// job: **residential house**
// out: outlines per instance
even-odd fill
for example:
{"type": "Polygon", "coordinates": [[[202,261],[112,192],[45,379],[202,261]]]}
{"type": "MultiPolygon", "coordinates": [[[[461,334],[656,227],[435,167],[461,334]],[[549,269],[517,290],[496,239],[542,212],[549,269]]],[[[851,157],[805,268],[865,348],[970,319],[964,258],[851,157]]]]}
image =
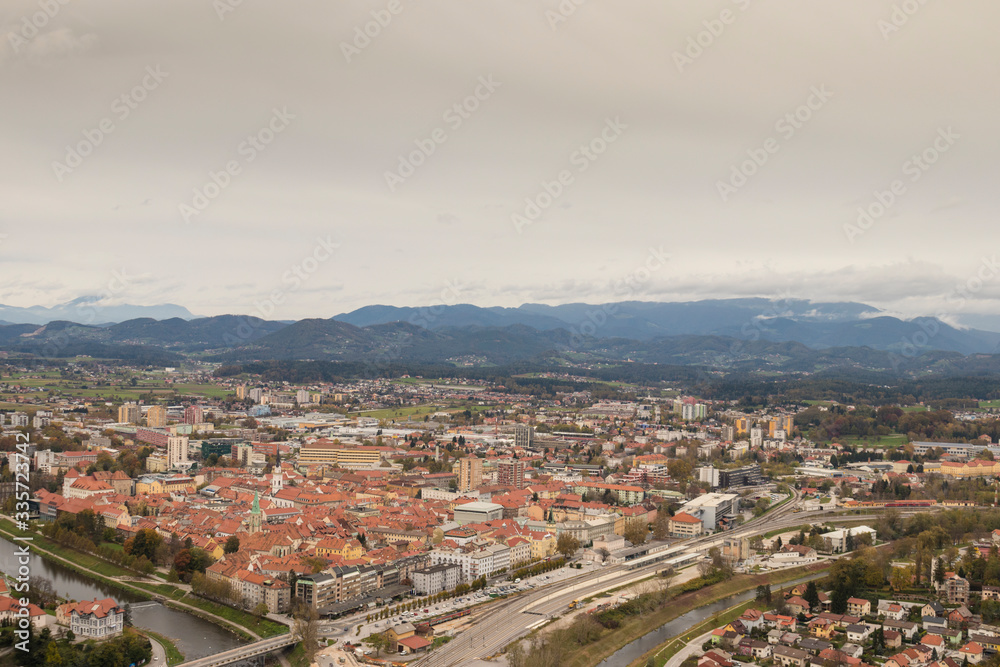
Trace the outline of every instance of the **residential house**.
{"type": "Polygon", "coordinates": [[[970,663],[973,664],[978,664],[983,659],[984,649],[982,645],[974,641],[969,641],[959,649],[959,655],[970,663]]]}
{"type": "MultiPolygon", "coordinates": [[[[773,661],[783,667],[806,667],[809,662],[809,654],[805,651],[790,647],[778,645],[772,649],[773,661]]],[[[909,667],[907,666],[896,666],[899,667],[909,667]]]]}
{"type": "Polygon", "coordinates": [[[871,612],[871,605],[870,600],[852,597],[847,600],[847,613],[851,615],[860,617],[869,615],[871,612]]]}
{"type": "Polygon", "coordinates": [[[856,643],[864,643],[871,633],[873,629],[867,624],[853,624],[846,627],[846,634],[849,641],[856,643]]]}
{"type": "Polygon", "coordinates": [[[785,601],[789,611],[796,615],[806,613],[810,611],[810,605],[805,599],[799,596],[791,596],[785,601]]]}
{"type": "Polygon", "coordinates": [[[907,609],[898,603],[893,602],[889,602],[885,604],[880,603],[879,608],[879,614],[885,617],[885,619],[899,621],[905,620],[908,616],[907,609]]]}
{"type": "Polygon", "coordinates": [[[920,612],[922,617],[944,617],[944,608],[938,601],[932,601],[922,606],[920,612]]]}
{"type": "Polygon", "coordinates": [[[884,621],[883,626],[884,630],[893,630],[899,632],[906,641],[912,641],[914,638],[918,630],[918,626],[916,623],[908,621],[884,621]]]}

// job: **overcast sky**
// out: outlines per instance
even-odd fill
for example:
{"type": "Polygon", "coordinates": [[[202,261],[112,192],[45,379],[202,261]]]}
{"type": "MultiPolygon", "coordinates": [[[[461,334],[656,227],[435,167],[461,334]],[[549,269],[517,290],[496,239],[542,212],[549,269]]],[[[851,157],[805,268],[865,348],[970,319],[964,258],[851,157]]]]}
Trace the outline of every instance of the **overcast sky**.
{"type": "Polygon", "coordinates": [[[619,299],[680,300],[749,295],[867,302],[904,315],[992,313],[1000,304],[1000,266],[995,267],[1000,169],[1000,42],[1000,4],[990,0],[955,2],[840,0],[834,3],[765,0],[564,2],[546,1],[255,2],[235,0],[105,1],[5,0],[0,9],[0,86],[3,92],[0,167],[0,304],[49,306],[86,294],[108,293],[115,302],[182,304],[196,314],[255,313],[264,298],[281,297],[273,318],[326,317],[367,304],[424,305],[445,301],[507,306],[619,299]],[[107,290],[117,271],[129,276],[128,285],[107,290]],[[859,223],[859,206],[877,211],[885,211],[859,223]],[[907,162],[923,153],[934,164],[907,162]]]}

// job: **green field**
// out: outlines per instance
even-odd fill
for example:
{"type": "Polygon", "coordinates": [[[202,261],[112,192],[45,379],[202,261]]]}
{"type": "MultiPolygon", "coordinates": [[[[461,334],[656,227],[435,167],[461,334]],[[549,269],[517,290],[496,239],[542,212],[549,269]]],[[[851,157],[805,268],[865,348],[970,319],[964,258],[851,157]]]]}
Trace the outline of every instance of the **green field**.
{"type": "Polygon", "coordinates": [[[145,394],[151,394],[155,396],[170,397],[177,395],[192,395],[210,398],[222,398],[232,393],[228,389],[212,384],[176,384],[170,385],[160,381],[152,381],[147,378],[136,377],[137,384],[132,386],[129,378],[116,378],[110,385],[98,386],[78,378],[62,378],[55,374],[48,378],[3,378],[7,383],[39,389],[33,392],[18,394],[0,392],[0,398],[11,398],[15,396],[24,399],[38,400],[47,397],[49,391],[53,391],[61,396],[84,399],[102,399],[108,401],[135,401],[145,394]]]}
{"type": "Polygon", "coordinates": [[[907,436],[903,434],[893,434],[885,436],[860,437],[854,436],[844,436],[831,441],[844,445],[874,447],[899,447],[906,444],[908,440],[907,436]]]}
{"type": "Polygon", "coordinates": [[[288,627],[265,618],[261,618],[249,613],[216,603],[191,595],[187,595],[179,601],[230,621],[235,625],[249,629],[263,638],[267,638],[287,633],[289,631],[288,627]]]}

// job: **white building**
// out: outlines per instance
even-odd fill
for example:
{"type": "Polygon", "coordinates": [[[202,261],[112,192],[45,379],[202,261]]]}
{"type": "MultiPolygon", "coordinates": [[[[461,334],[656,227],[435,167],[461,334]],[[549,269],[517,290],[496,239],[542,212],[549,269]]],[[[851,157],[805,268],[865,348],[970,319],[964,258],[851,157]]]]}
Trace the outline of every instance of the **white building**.
{"type": "Polygon", "coordinates": [[[430,561],[432,566],[443,564],[454,564],[461,567],[461,580],[467,582],[471,581],[483,576],[489,577],[502,570],[506,570],[510,565],[510,548],[501,544],[494,544],[478,550],[472,546],[456,549],[441,548],[430,551],[430,561]]]}
{"type": "Polygon", "coordinates": [[[73,604],[66,614],[70,621],[70,628],[77,637],[104,639],[116,636],[122,633],[124,625],[124,610],[112,599],[108,598],[103,600],[84,601],[73,604]]]}
{"type": "Polygon", "coordinates": [[[495,503],[479,502],[472,502],[456,506],[454,510],[454,521],[460,525],[464,525],[470,523],[483,523],[490,521],[502,519],[503,515],[503,506],[495,503]]]}
{"type": "Polygon", "coordinates": [[[829,539],[831,547],[832,553],[840,553],[844,552],[846,548],[847,536],[849,534],[853,537],[856,545],[860,536],[868,535],[873,545],[875,543],[877,531],[864,525],[828,532],[820,535],[824,540],[829,539]]]}
{"type": "Polygon", "coordinates": [[[738,509],[739,494],[708,493],[691,500],[680,508],[677,512],[683,512],[701,520],[705,532],[714,532],[720,520],[726,517],[735,516],[738,509]]]}
{"type": "Polygon", "coordinates": [[[419,595],[433,595],[437,593],[454,589],[462,580],[462,569],[460,565],[451,563],[445,563],[413,571],[412,576],[414,591],[419,595]]]}
{"type": "Polygon", "coordinates": [[[190,463],[188,456],[188,444],[189,440],[187,436],[170,436],[167,442],[167,463],[169,468],[187,467],[190,463]]]}

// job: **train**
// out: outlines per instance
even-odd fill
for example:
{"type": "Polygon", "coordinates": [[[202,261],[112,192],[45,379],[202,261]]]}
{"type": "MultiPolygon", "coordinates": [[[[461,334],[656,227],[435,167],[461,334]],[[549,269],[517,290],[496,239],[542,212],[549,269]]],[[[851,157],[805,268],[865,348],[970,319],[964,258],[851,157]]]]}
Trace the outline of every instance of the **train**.
{"type": "Polygon", "coordinates": [[[865,501],[856,501],[852,500],[844,502],[844,507],[860,509],[869,508],[929,508],[937,504],[937,500],[923,500],[916,499],[912,500],[865,501]]]}

